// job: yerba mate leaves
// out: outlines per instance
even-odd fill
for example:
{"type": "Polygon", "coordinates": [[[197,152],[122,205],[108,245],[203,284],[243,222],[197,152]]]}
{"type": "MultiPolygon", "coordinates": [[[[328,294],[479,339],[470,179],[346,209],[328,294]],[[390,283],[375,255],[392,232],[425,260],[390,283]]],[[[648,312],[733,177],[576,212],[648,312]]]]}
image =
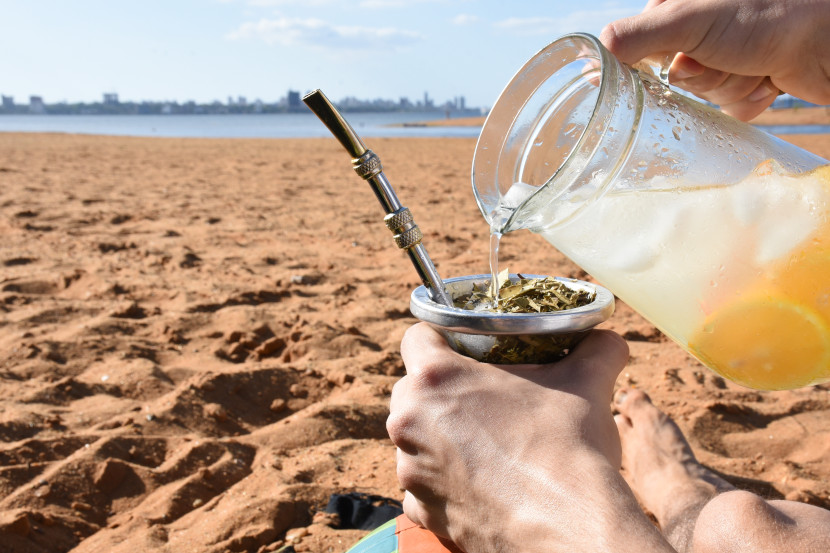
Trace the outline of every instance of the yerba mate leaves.
{"type": "Polygon", "coordinates": [[[499,287],[498,303],[495,307],[489,285],[474,286],[473,292],[455,298],[454,303],[456,307],[469,310],[483,310],[504,313],[546,313],[571,309],[589,304],[594,300],[595,294],[585,290],[577,290],[570,288],[567,284],[552,277],[536,278],[525,278],[521,274],[516,282],[507,279],[508,273],[506,269],[498,275],[499,287]]]}
{"type": "MultiPolygon", "coordinates": [[[[455,307],[470,310],[512,314],[517,313],[548,313],[577,308],[592,303],[595,298],[595,293],[585,290],[577,290],[570,287],[564,282],[551,277],[537,278],[526,278],[521,275],[514,281],[510,281],[507,269],[498,274],[497,282],[499,286],[498,305],[493,300],[490,282],[474,286],[473,290],[468,294],[457,296],[454,300],[455,307]]],[[[585,334],[570,332],[558,334],[496,335],[494,344],[490,350],[480,357],[482,361],[499,364],[548,363],[561,359],[585,334]]]]}

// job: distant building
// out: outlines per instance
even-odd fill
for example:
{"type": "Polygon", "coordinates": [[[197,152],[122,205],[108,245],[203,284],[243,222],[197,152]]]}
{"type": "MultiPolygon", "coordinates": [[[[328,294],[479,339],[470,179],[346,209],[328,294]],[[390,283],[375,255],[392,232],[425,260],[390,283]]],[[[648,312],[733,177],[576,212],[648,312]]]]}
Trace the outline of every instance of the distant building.
{"type": "Polygon", "coordinates": [[[237,101],[237,105],[242,107],[247,106],[247,101],[246,97],[242,96],[238,96],[237,101]]]}
{"type": "Polygon", "coordinates": [[[298,109],[301,107],[300,92],[296,91],[289,90],[287,95],[288,109],[298,109]]]}
{"type": "Polygon", "coordinates": [[[119,105],[118,93],[103,93],[103,101],[104,105],[119,105]]]}
{"type": "Polygon", "coordinates": [[[45,107],[42,96],[30,96],[29,103],[29,112],[36,114],[43,114],[46,112],[45,107]]]}
{"type": "Polygon", "coordinates": [[[2,98],[2,104],[3,108],[8,109],[13,109],[15,105],[14,106],[14,101],[13,96],[7,96],[3,95],[2,98]]]}
{"type": "Polygon", "coordinates": [[[423,106],[428,109],[429,108],[433,107],[433,100],[429,98],[428,94],[425,90],[424,95],[423,106]]]}

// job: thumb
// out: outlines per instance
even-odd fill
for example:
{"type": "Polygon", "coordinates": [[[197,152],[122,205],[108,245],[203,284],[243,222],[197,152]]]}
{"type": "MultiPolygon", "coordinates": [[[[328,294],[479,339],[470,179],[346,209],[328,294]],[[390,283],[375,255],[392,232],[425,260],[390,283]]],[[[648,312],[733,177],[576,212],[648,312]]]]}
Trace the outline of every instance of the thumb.
{"type": "Polygon", "coordinates": [[[609,330],[592,330],[563,360],[559,362],[557,372],[561,372],[563,378],[574,391],[579,390],[584,394],[594,395],[603,401],[610,400],[616,379],[627,363],[629,355],[629,349],[627,343],[617,334],[609,330]]]}
{"type": "Polygon", "coordinates": [[[601,31],[600,40],[608,50],[624,63],[633,64],[645,58],[694,50],[702,42],[713,23],[715,16],[699,4],[668,0],[648,9],[640,14],[610,23],[601,31]]]}

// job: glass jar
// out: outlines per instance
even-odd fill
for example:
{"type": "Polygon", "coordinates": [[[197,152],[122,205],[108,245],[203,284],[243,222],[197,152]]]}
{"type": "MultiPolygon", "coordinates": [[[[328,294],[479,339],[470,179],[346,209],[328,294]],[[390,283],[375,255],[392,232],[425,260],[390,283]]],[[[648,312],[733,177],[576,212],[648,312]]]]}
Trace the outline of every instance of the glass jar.
{"type": "Polygon", "coordinates": [[[528,229],[540,235],[702,362],[728,379],[760,390],[793,388],[830,380],[830,168],[827,161],[667,88],[655,75],[623,65],[591,35],[573,33],[554,42],[530,59],[503,91],[483,126],[473,161],[473,187],[479,207],[495,233],[528,229]]]}

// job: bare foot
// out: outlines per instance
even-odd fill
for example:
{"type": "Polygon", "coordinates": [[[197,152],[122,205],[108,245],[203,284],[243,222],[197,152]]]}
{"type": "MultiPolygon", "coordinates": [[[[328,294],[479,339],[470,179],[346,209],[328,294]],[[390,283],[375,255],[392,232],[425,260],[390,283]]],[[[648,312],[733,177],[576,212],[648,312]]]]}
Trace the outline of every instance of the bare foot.
{"type": "Polygon", "coordinates": [[[622,389],[615,395],[615,405],[619,413],[615,417],[622,445],[622,458],[627,480],[644,507],[655,515],[667,539],[679,552],[691,550],[691,540],[695,522],[702,508],[717,494],[734,489],[731,485],[700,464],[695,458],[688,443],[678,427],[670,418],[652,404],[648,396],[640,390],[622,389]]]}

